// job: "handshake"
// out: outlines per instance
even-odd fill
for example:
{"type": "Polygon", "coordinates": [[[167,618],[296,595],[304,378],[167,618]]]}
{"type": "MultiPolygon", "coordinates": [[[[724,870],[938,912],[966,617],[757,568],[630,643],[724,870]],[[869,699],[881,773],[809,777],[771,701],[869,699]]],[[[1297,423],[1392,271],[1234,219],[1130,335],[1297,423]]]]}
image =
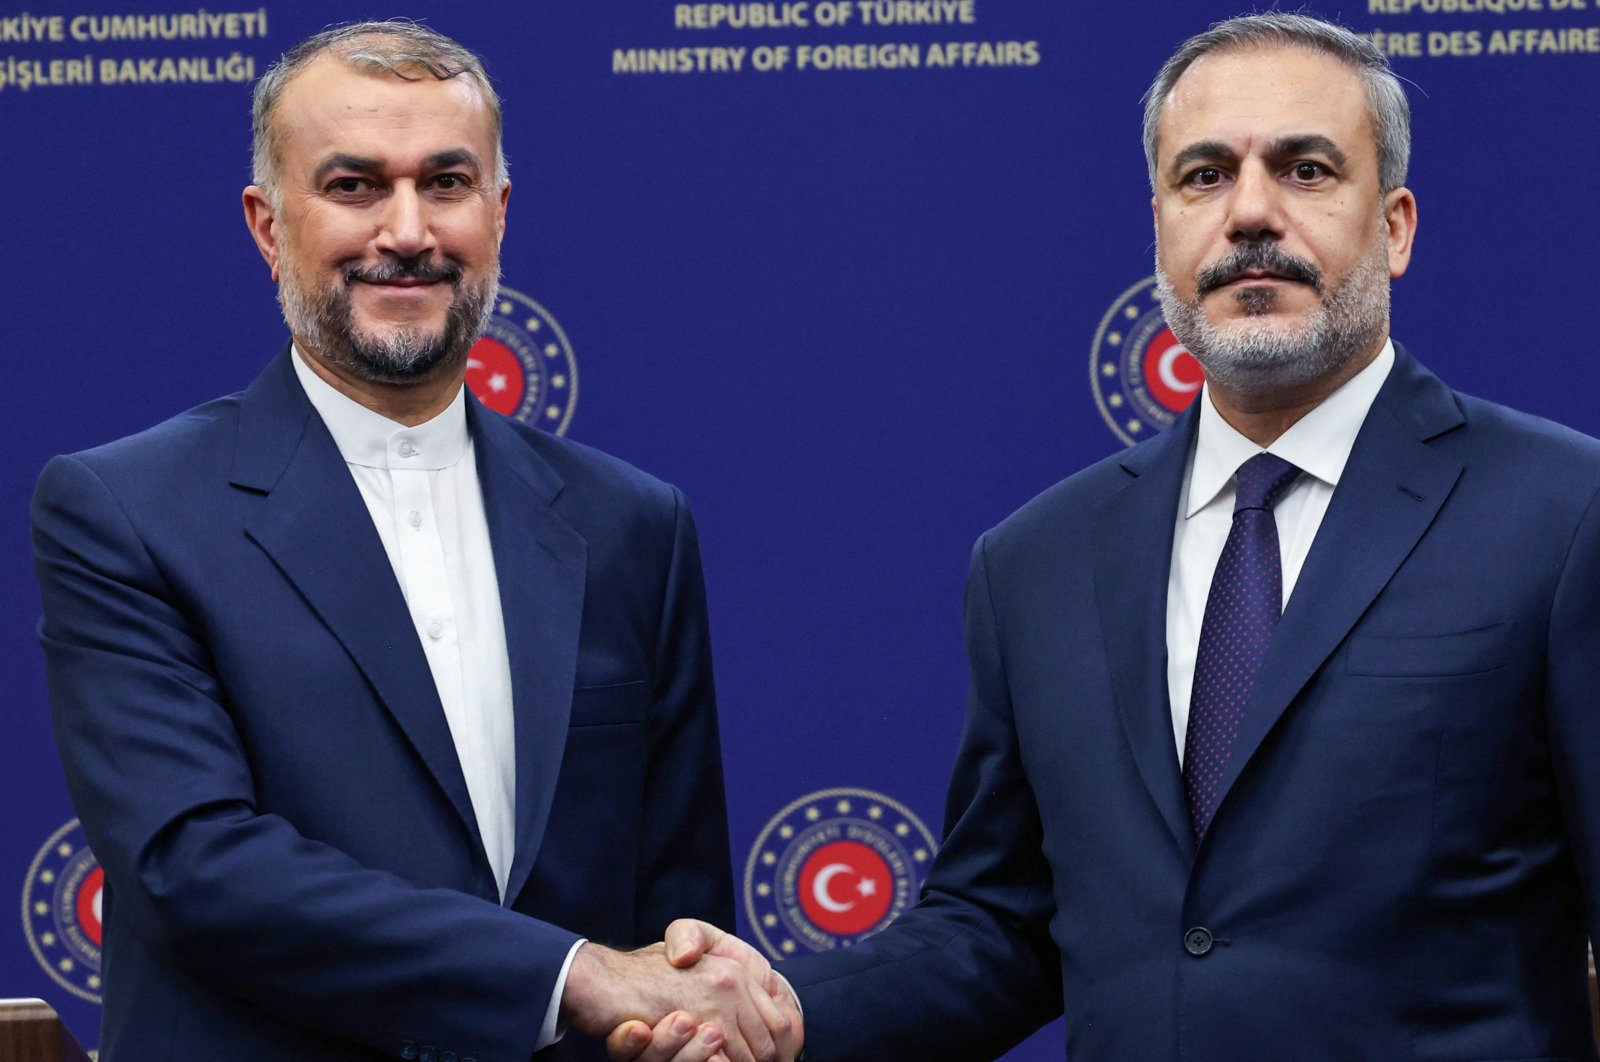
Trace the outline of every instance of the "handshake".
{"type": "Polygon", "coordinates": [[[803,1044],[802,1020],[795,995],[762,954],[747,943],[704,922],[680,919],[669,926],[663,943],[627,953],[592,944],[583,944],[572,961],[562,999],[561,1013],[571,1027],[587,1035],[604,1036],[613,1062],[794,1062],[803,1044]]]}

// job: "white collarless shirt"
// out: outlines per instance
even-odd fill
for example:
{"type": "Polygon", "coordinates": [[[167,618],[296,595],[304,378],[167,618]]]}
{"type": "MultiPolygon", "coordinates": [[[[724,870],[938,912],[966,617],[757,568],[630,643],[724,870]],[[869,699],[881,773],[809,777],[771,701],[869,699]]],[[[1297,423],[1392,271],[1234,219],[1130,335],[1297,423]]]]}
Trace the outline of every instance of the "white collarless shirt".
{"type": "Polygon", "coordinates": [[[466,423],[464,387],[445,411],[423,424],[408,428],[367,408],[332,387],[306,365],[297,349],[292,360],[302,387],[331,434],[360,491],[402,591],[434,681],[460,763],[485,850],[503,903],[514,851],[515,825],[515,756],[511,674],[496,574],[472,442],[466,423]]]}
{"type": "MultiPolygon", "coordinates": [[[[1180,764],[1183,758],[1194,672],[1203,618],[1212,577],[1232,524],[1237,467],[1264,450],[1229,425],[1213,407],[1208,386],[1199,397],[1199,422],[1178,507],[1169,578],[1166,616],[1167,680],[1174,736],[1180,764]]],[[[1286,608],[1361,427],[1395,360],[1392,342],[1386,341],[1376,358],[1265,449],[1303,470],[1273,509],[1281,555],[1283,603],[1286,608]]]]}
{"type": "MultiPolygon", "coordinates": [[[[447,409],[426,423],[408,428],[361,405],[318,377],[294,348],[292,362],[301,386],[332,436],[364,500],[399,583],[438,692],[502,904],[515,849],[515,756],[512,684],[501,601],[472,439],[467,429],[464,386],[447,409]]],[[[535,1051],[558,1041],[559,1002],[581,939],[570,948],[546,1007],[535,1051]]]]}

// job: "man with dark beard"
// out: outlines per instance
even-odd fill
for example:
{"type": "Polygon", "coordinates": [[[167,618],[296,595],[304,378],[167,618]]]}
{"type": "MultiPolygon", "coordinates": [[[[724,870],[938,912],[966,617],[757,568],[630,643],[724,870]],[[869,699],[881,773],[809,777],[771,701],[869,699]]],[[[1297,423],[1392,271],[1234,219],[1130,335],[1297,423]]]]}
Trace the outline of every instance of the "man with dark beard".
{"type": "MultiPolygon", "coordinates": [[[[1365,39],[1302,15],[1266,14],[1227,21],[1183,44],[1149,90],[1144,126],[1165,318],[1205,368],[1205,392],[1170,431],[1055,485],[979,540],[965,601],[971,680],[966,727],[949,794],[946,835],[920,903],[882,933],[849,949],[783,964],[805,1010],[807,1062],[992,1059],[1043,1022],[1062,1014],[1071,1062],[1367,1060],[1595,1059],[1585,981],[1585,939],[1600,910],[1600,443],[1549,423],[1453,392],[1388,336],[1389,281],[1406,271],[1417,223],[1416,199],[1405,186],[1410,120],[1403,89],[1365,39]]],[[[668,955],[685,965],[704,952],[765,971],[756,951],[711,927],[686,921],[668,930],[668,955]]],[[[613,1034],[617,1058],[668,1059],[685,1039],[629,1024],[613,1034]]],[[[678,1062],[706,1056],[689,1044],[678,1062]]]]}
{"type": "Polygon", "coordinates": [[[679,492],[616,460],[488,413],[462,387],[467,354],[494,303],[509,192],[498,101],[478,59],[453,41],[410,23],[378,23],[332,29],[292,49],[255,89],[255,183],[243,193],[248,227],[277,282],[292,341],[251,387],[130,438],[52,462],[40,478],[33,517],[52,708],[71,793],[106,879],[103,1058],[111,1062],[174,1058],[305,1062],[391,1057],[439,1062],[599,1057],[598,1034],[634,1017],[694,1035],[682,1008],[715,1020],[700,1042],[739,1062],[794,1053],[786,1015],[735,966],[675,971],[654,950],[612,951],[656,941],[674,915],[732,919],[732,893],[705,607],[694,528],[679,492]]]}

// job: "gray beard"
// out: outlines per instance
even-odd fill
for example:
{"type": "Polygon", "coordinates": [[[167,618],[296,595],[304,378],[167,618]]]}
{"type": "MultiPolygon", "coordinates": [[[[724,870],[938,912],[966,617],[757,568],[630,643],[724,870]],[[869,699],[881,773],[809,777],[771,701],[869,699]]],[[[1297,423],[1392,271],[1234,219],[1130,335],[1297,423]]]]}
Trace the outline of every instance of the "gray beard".
{"type": "Polygon", "coordinates": [[[463,369],[471,348],[491,320],[498,294],[498,273],[481,284],[457,283],[441,330],[399,329],[380,336],[361,331],[357,327],[347,285],[304,289],[285,271],[278,290],[278,300],[290,332],[326,360],[367,381],[401,385],[450,375],[463,369]]]}
{"type": "Polygon", "coordinates": [[[1200,307],[1198,298],[1190,303],[1178,297],[1164,271],[1157,264],[1157,290],[1165,319],[1174,334],[1199,361],[1209,382],[1236,393],[1257,395],[1304,386],[1329,376],[1357,357],[1372,350],[1388,331],[1390,299],[1387,250],[1380,241],[1369,255],[1360,261],[1337,289],[1324,296],[1319,307],[1299,329],[1286,328],[1263,317],[1276,295],[1249,290],[1240,292],[1248,317],[1223,329],[1213,326],[1200,307]]]}

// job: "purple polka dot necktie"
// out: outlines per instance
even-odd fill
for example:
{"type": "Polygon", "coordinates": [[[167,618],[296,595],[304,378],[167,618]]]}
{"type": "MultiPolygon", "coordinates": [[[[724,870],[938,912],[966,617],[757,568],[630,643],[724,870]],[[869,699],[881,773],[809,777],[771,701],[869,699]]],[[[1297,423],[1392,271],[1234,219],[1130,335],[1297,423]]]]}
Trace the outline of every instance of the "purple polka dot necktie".
{"type": "Polygon", "coordinates": [[[1212,578],[1201,628],[1185,743],[1183,779],[1196,842],[1205,836],[1215,810],[1219,786],[1260,666],[1282,610],[1282,574],[1279,544],[1273,508],[1301,470],[1276,455],[1261,453],[1241,464],[1236,474],[1236,496],[1232,525],[1212,578]]]}

